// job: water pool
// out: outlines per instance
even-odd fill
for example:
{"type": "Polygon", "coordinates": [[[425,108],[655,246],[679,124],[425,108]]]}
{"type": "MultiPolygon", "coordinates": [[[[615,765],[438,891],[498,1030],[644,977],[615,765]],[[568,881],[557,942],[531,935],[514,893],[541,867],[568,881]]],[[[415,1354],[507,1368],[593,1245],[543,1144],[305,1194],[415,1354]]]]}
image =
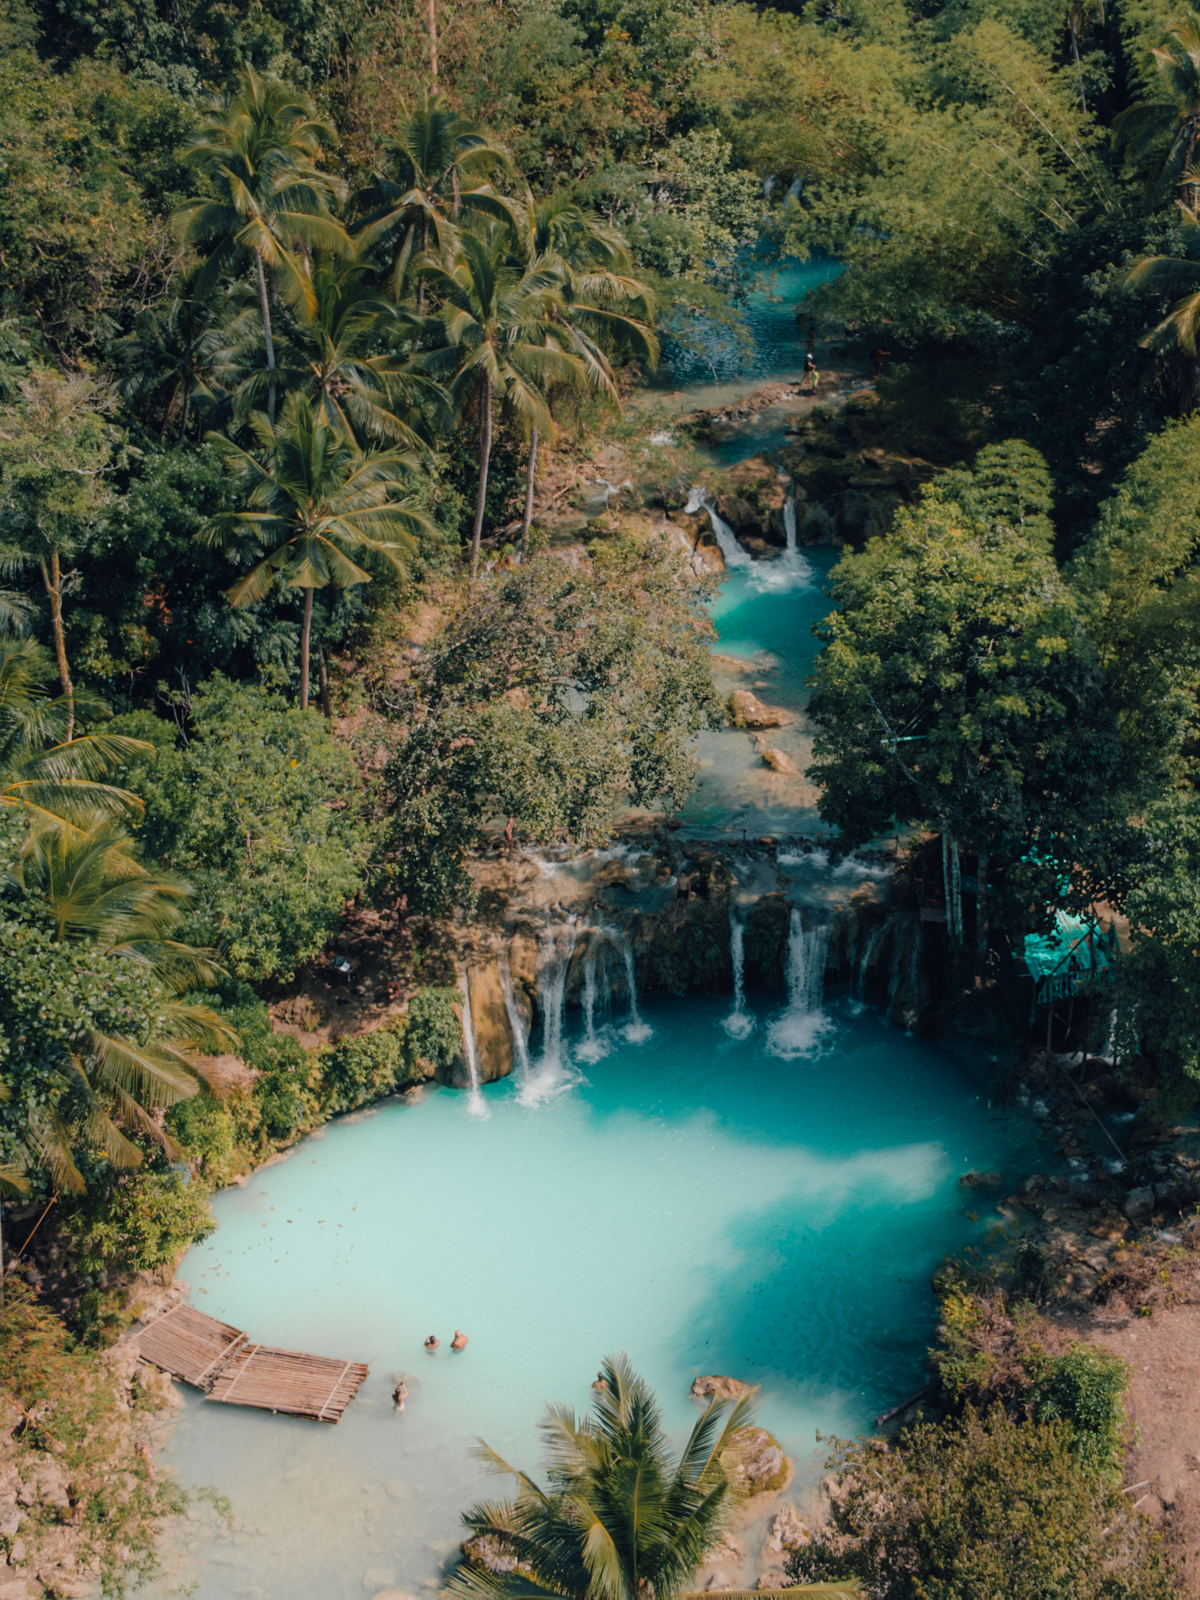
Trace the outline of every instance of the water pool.
{"type": "Polygon", "coordinates": [[[840,551],[821,547],[730,571],[709,610],[719,638],[712,649],[727,662],[716,661],[715,676],[720,693],[747,687],[768,704],[788,711],[794,719],[788,727],[770,730],[765,740],[791,757],[801,778],[779,776],[765,768],[754,734],[729,728],[700,733],[696,751],[701,764],[696,787],[679,814],[688,830],[785,834],[829,830],[817,815],[817,791],[802,779],[811,759],[812,731],[806,716],[808,693],[803,685],[819,648],[810,628],[832,610],[825,584],[840,551]]]}
{"type": "Polygon", "coordinates": [[[430,1589],[456,1546],[460,1508],[496,1491],[467,1453],[477,1434],[526,1467],[537,1467],[536,1420],[548,1399],[584,1407],[601,1354],[623,1348],[659,1392],[669,1423],[681,1436],[696,1414],[686,1394],[695,1372],[725,1372],[762,1385],[759,1415],[798,1460],[800,1481],[815,1481],[814,1429],[856,1433],[883,1406],[918,1388],[934,1314],[928,1274],[944,1252],[977,1237],[989,1219],[965,1215],[980,1200],[956,1185],[968,1168],[997,1167],[1018,1178],[1030,1156],[1026,1127],[997,1120],[961,1068],[929,1043],[888,1030],[873,1012],[835,1001],[820,1056],[786,1061],[770,1052],[771,1000],[749,996],[754,1032],[736,1041],[721,1026],[731,1002],[702,998],[642,1004],[654,1036],[635,1046],[612,1026],[600,1036],[608,1054],[561,1074],[557,1093],[532,1097],[513,1079],[484,1090],[486,1117],[470,1116],[467,1095],[435,1088],[417,1105],[389,1101],[371,1115],[334,1124],[244,1186],[215,1197],[219,1231],[184,1261],[194,1304],[267,1342],[370,1362],[370,1379],[338,1428],[202,1403],[192,1392],[164,1455],[188,1485],[210,1483],[232,1499],[237,1529],[219,1536],[205,1519],[183,1525],[198,1600],[289,1594],[292,1600],[346,1600],[388,1588],[430,1589]],[[411,1393],[403,1416],[393,1413],[389,1390],[403,1372],[411,1393]],[[456,1327],[471,1337],[460,1355],[447,1348],[456,1327]],[[443,1341],[434,1358],[421,1348],[431,1330],[443,1341]]]}

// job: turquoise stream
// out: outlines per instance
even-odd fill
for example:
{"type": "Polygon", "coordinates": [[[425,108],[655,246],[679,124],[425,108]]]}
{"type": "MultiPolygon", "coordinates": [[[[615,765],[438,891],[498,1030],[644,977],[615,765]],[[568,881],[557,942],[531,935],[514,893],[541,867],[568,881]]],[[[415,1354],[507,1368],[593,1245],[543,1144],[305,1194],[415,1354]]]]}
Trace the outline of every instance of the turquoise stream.
{"type": "Polygon", "coordinates": [[[211,1483],[232,1499],[238,1529],[218,1537],[208,1521],[187,1525],[198,1600],[260,1595],[322,1600],[432,1587],[455,1547],[460,1508],[496,1490],[468,1454],[476,1433],[527,1468],[539,1464],[535,1424],[546,1400],[586,1406],[599,1357],[622,1347],[658,1390],[672,1431],[681,1436],[697,1414],[686,1393],[695,1372],[726,1372],[763,1385],[758,1414],[799,1461],[799,1487],[816,1478],[815,1429],[857,1433],[876,1411],[918,1387],[934,1314],[928,1274],[944,1252],[980,1234],[957,1178],[972,1166],[1021,1173],[1025,1128],[996,1120],[956,1063],[922,1040],[904,1037],[849,1000],[834,1001],[821,1058],[782,1061],[766,1047],[771,1002],[759,996],[757,1029],[736,1043],[720,1027],[730,1002],[703,998],[644,1004],[654,1037],[635,1046],[612,1023],[601,1035],[607,1054],[564,1073],[548,1098],[513,1078],[484,1090],[486,1117],[470,1116],[467,1095],[441,1089],[329,1127],[281,1162],[214,1200],[220,1230],[185,1259],[194,1304],[269,1343],[370,1362],[370,1379],[338,1428],[189,1399],[164,1455],[188,1485],[211,1483]],[[389,1392],[401,1372],[411,1391],[403,1416],[393,1413],[389,1392]],[[461,1355],[448,1348],[457,1327],[471,1338],[461,1355]],[[421,1346],[431,1331],[443,1342],[433,1358],[421,1346]]]}

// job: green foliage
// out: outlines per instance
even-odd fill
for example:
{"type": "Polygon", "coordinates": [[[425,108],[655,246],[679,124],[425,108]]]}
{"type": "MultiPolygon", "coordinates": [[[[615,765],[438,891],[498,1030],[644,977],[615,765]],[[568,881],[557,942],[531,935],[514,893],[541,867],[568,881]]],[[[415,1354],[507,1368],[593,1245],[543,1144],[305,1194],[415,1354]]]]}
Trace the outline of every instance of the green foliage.
{"type": "Polygon", "coordinates": [[[1124,1400],[1129,1381],[1129,1368],[1116,1354],[1091,1344],[1077,1343],[1049,1362],[1046,1374],[1033,1389],[1033,1415],[1038,1422],[1061,1420],[1071,1429],[1073,1450],[1087,1473],[1118,1480],[1126,1431],[1124,1400]]]}
{"type": "Polygon", "coordinates": [[[440,914],[469,890],[462,864],[486,819],[501,813],[517,816],[524,837],[549,840],[563,831],[582,845],[606,839],[615,807],[626,794],[638,805],[659,800],[676,807],[689,791],[695,766],[690,740],[720,715],[704,638],[703,592],[681,583],[676,559],[664,541],[641,546],[621,536],[593,546],[587,567],[570,568],[544,553],[490,579],[429,652],[426,669],[408,680],[398,719],[405,723],[385,778],[394,800],[386,863],[414,908],[440,914]]]}
{"type": "Polygon", "coordinates": [[[188,877],[196,889],[189,916],[189,935],[196,943],[214,945],[239,979],[287,978],[324,945],[338,922],[346,901],[362,886],[368,839],[359,817],[353,764],[345,747],[333,741],[316,713],[296,710],[266,691],[216,678],[194,692],[187,707],[188,740],[182,749],[162,751],[156,763],[130,775],[146,802],[145,840],[148,850],[188,877]]]}
{"type": "Polygon", "coordinates": [[[945,499],[959,505],[968,518],[995,533],[1008,529],[1040,555],[1054,555],[1055,529],[1050,513],[1053,509],[1053,484],[1044,457],[1024,441],[1017,439],[984,446],[978,453],[970,472],[954,471],[943,474],[938,481],[939,492],[945,499]]]}
{"type": "Polygon", "coordinates": [[[410,1004],[409,1013],[392,1024],[366,1033],[344,1037],[318,1054],[319,1092],[323,1109],[330,1115],[348,1111],[427,1075],[419,1059],[432,1049],[431,1059],[435,1065],[445,1064],[459,1043],[461,1031],[445,997],[455,991],[428,989],[421,991],[410,1004]],[[447,1011],[454,1024],[454,1042],[449,1051],[443,1016],[447,1011]],[[412,1006],[419,1007],[414,1018],[412,1006]]]}
{"type": "Polygon", "coordinates": [[[826,647],[816,663],[810,713],[819,727],[812,770],[825,789],[821,811],[856,843],[878,836],[894,818],[926,818],[992,848],[1014,848],[1045,826],[1066,827],[1092,810],[1118,765],[1117,741],[1102,695],[1099,668],[1076,601],[1047,558],[1009,527],[979,523],[934,489],[915,512],[899,511],[893,531],[858,555],[844,555],[833,573],[832,596],[839,609],[820,626],[826,647]]]}
{"type": "Polygon", "coordinates": [[[404,1021],[404,1044],[410,1073],[414,1073],[420,1063],[427,1062],[434,1070],[447,1067],[461,1047],[462,1025],[455,1006],[461,1002],[456,988],[428,986],[418,991],[409,1002],[404,1021]]]}
{"type": "MultiPolygon", "coordinates": [[[[63,1512],[50,1484],[61,1481],[68,1502],[80,1565],[93,1558],[101,1566],[104,1594],[116,1600],[153,1578],[159,1567],[157,1552],[164,1519],[183,1511],[188,1498],[169,1477],[155,1479],[149,1460],[137,1449],[137,1439],[111,1373],[96,1354],[74,1345],[60,1319],[40,1305],[20,1279],[8,1278],[0,1316],[0,1389],[22,1409],[24,1419],[5,1443],[14,1467],[26,1483],[44,1480],[29,1497],[20,1532],[28,1566],[60,1559],[63,1512]]],[[[10,1552],[18,1541],[8,1535],[4,1546],[10,1552]]]]}
{"type": "Polygon", "coordinates": [[[130,1174],[113,1174],[106,1183],[94,1184],[85,1197],[73,1203],[66,1213],[66,1225],[75,1243],[79,1270],[86,1274],[128,1275],[175,1266],[187,1248],[211,1234],[217,1226],[202,1189],[188,1184],[180,1173],[145,1170],[130,1174]]]}
{"type": "Polygon", "coordinates": [[[880,1600],[981,1600],[984,1596],[1037,1595],[1040,1600],[1166,1600],[1178,1592],[1159,1537],[1114,1485],[1099,1484],[1077,1457],[1070,1428],[1063,1422],[1016,1423],[998,1406],[985,1417],[971,1410],[958,1422],[916,1425],[890,1446],[878,1441],[836,1442],[829,1464],[841,1477],[841,1491],[833,1503],[832,1525],[790,1559],[789,1574],[800,1582],[853,1574],[880,1600]]]}

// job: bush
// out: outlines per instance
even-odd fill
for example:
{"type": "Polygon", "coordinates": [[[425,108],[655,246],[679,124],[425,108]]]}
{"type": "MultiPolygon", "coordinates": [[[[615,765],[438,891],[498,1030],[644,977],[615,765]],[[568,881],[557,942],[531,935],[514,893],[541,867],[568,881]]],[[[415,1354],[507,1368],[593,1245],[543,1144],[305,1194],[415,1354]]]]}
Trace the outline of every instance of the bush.
{"type": "Polygon", "coordinates": [[[426,1061],[433,1070],[447,1067],[462,1045],[462,1024],[454,1007],[460,1000],[457,989],[449,987],[430,986],[419,990],[410,1002],[405,1017],[405,1044],[412,1067],[412,1076],[425,1075],[416,1071],[419,1063],[426,1061]]]}
{"type": "Polygon", "coordinates": [[[67,1214],[67,1226],[76,1243],[78,1268],[82,1274],[121,1276],[173,1266],[189,1245],[201,1241],[214,1231],[217,1226],[201,1190],[188,1184],[180,1173],[142,1170],[112,1176],[106,1185],[99,1181],[67,1214]]]}
{"type": "Polygon", "coordinates": [[[1127,1364],[1111,1351],[1080,1342],[1050,1362],[1046,1375],[1033,1390],[1033,1415],[1040,1421],[1063,1420],[1071,1430],[1073,1448],[1084,1470],[1096,1475],[1119,1471],[1125,1428],[1124,1394],[1129,1382],[1127,1364]]]}
{"type": "Polygon", "coordinates": [[[459,995],[453,988],[426,987],[413,997],[405,1014],[380,1029],[342,1039],[318,1052],[321,1109],[329,1115],[352,1110],[405,1084],[424,1079],[433,1070],[447,1065],[461,1046],[461,1023],[454,1007],[459,995]]]}
{"type": "Polygon", "coordinates": [[[1049,1600],[1166,1600],[1178,1592],[1159,1537],[1114,1486],[1099,1484],[1080,1462],[1072,1431],[1063,1421],[1015,1423],[998,1406],[985,1417],[970,1408],[958,1422],[917,1425],[891,1446],[878,1441],[838,1442],[829,1463],[841,1477],[830,1526],[790,1559],[789,1574],[799,1583],[857,1576],[876,1600],[1005,1600],[1018,1596],[1049,1600]]]}

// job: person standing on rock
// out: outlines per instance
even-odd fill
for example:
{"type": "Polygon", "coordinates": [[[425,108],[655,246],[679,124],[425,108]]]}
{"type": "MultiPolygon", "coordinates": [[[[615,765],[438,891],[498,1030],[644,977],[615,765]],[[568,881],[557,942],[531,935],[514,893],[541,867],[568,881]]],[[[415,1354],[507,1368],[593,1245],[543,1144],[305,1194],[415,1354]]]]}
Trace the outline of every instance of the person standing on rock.
{"type": "Polygon", "coordinates": [[[813,355],[810,351],[806,356],[804,371],[804,375],[812,391],[816,391],[820,380],[813,355]]]}

